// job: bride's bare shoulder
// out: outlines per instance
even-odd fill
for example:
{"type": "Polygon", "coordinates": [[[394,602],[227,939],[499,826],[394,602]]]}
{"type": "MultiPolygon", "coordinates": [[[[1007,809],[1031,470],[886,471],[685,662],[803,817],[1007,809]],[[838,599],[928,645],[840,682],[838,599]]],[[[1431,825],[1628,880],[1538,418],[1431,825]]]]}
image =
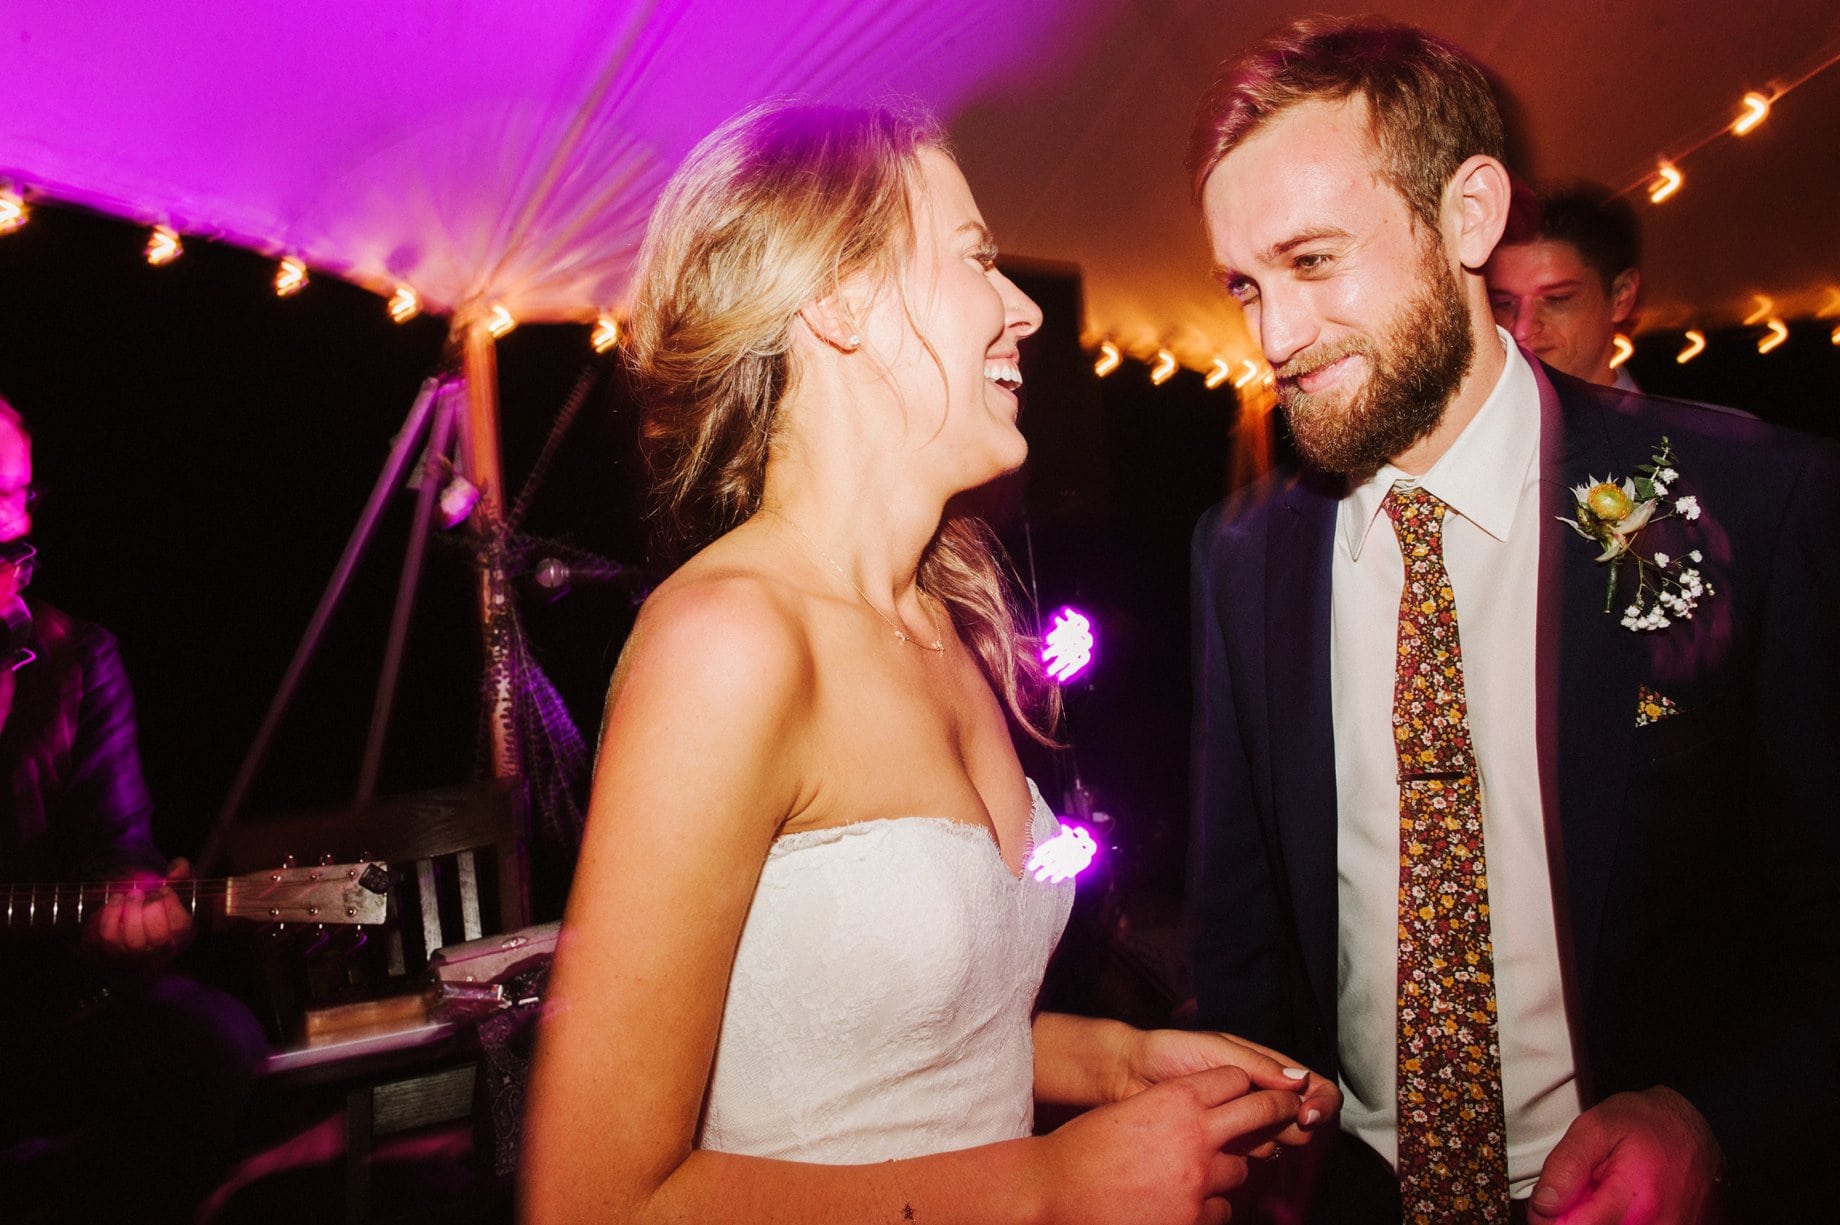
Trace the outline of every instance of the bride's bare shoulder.
{"type": "Polygon", "coordinates": [[[777,574],[770,558],[746,548],[726,548],[727,538],[691,558],[648,596],[625,647],[616,679],[635,670],[662,669],[679,683],[707,682],[733,693],[736,686],[768,693],[809,683],[811,646],[803,597],[777,574]]]}

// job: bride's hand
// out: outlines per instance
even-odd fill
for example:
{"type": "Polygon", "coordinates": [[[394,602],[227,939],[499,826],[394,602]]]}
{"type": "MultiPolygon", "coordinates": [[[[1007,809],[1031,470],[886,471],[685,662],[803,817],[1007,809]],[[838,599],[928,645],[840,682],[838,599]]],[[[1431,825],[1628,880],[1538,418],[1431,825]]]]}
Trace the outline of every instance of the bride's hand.
{"type": "Polygon", "coordinates": [[[1230,1066],[1243,1070],[1254,1087],[1289,1091],[1300,1098],[1300,1110],[1289,1125],[1272,1139],[1287,1145],[1305,1144],[1313,1133],[1333,1124],[1343,1098],[1336,1084],[1293,1063],[1269,1048],[1221,1033],[1162,1029],[1135,1032],[1125,1050],[1116,1097],[1121,1100],[1153,1085],[1213,1067],[1230,1066]]]}
{"type": "Polygon", "coordinates": [[[1296,1120],[1300,1100],[1290,1091],[1257,1088],[1241,1067],[1219,1066],[1152,1084],[1122,1101],[1090,1110],[1041,1139],[1047,1159],[1041,1169],[1043,1202],[1050,1206],[1049,1219],[1081,1225],[1126,1222],[1218,1225],[1232,1216],[1225,1195],[1248,1178],[1249,1153],[1270,1147],[1270,1137],[1296,1120]]]}

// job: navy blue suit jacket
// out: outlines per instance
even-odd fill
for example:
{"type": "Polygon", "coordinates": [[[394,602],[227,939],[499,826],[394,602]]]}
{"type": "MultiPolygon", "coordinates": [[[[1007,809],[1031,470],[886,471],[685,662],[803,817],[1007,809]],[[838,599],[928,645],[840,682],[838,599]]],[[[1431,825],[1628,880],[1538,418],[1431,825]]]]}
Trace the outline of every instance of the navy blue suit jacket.
{"type": "MultiPolygon", "coordinates": [[[[1564,991],[1585,1102],[1664,1083],[1691,1099],[1720,1139],[1741,1195],[1756,1204],[1801,1203],[1834,1136],[1840,1091],[1840,813],[1828,780],[1840,748],[1840,469],[1834,447],[1730,411],[1656,399],[1582,383],[1536,365],[1542,403],[1537,735],[1564,991]],[[1626,565],[1615,613],[1604,613],[1606,574],[1593,545],[1568,528],[1572,486],[1645,464],[1665,434],[1682,477],[1670,495],[1697,495],[1701,518],[1660,520],[1642,535],[1644,552],[1702,550],[1701,572],[1715,590],[1690,620],[1642,634],[1620,624],[1632,577],[1626,565]],[[1673,698],[1678,714],[1637,727],[1639,685],[1673,698]]],[[[1331,562],[1340,477],[1274,474],[1205,514],[1193,539],[1194,720],[1191,903],[1195,927],[1194,983],[1201,1023],[1267,1042],[1331,1076],[1337,1073],[1337,810],[1329,660],[1331,562]]]]}

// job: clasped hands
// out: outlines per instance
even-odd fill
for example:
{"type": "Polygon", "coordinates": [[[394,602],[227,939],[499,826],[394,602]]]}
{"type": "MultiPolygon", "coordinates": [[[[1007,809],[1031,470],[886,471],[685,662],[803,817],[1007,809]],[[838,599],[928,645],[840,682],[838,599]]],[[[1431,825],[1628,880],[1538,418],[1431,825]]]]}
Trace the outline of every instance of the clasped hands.
{"type": "Polygon", "coordinates": [[[1226,1195],[1246,1181],[1252,1161],[1277,1155],[1282,1146],[1302,1145],[1317,1131],[1334,1126],[1342,1102],[1338,1087],[1317,1074],[1297,1067],[1267,1048],[1217,1033],[1155,1030],[1131,1031],[1116,1066],[1112,1103],[1076,1118],[1048,1136],[1058,1155],[1054,1176],[1062,1181],[1060,1201],[1074,1210],[1055,1219],[1100,1222],[1133,1221],[1219,1224],[1232,1216],[1226,1195]]]}

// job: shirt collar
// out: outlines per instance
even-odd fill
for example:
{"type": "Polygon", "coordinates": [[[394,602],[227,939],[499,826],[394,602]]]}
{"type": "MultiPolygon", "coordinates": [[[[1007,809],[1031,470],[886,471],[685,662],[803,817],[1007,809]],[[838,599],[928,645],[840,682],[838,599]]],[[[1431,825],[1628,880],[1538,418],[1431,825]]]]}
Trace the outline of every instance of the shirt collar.
{"type": "Polygon", "coordinates": [[[1499,542],[1507,539],[1530,466],[1536,461],[1539,443],[1539,392],[1530,365],[1508,333],[1495,328],[1507,358],[1498,381],[1474,417],[1429,471],[1415,479],[1389,463],[1345,493],[1337,518],[1342,547],[1357,560],[1395,482],[1420,485],[1499,542]]]}

